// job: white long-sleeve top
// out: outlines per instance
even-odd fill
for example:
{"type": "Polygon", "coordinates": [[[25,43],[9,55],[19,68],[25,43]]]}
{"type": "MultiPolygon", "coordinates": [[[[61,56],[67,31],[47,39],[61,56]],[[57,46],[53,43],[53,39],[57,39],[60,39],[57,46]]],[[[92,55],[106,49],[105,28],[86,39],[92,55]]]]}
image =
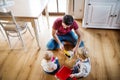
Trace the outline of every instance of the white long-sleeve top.
{"type": "Polygon", "coordinates": [[[90,74],[91,67],[90,60],[87,62],[82,62],[79,60],[80,61],[76,62],[75,66],[80,65],[79,72],[80,73],[74,73],[73,75],[76,77],[84,77],[88,76],[89,72],[90,74]]]}
{"type": "Polygon", "coordinates": [[[56,64],[50,60],[51,61],[47,61],[44,59],[42,59],[41,63],[41,67],[42,66],[44,71],[48,72],[52,72],[57,69],[57,64],[56,64]]]}

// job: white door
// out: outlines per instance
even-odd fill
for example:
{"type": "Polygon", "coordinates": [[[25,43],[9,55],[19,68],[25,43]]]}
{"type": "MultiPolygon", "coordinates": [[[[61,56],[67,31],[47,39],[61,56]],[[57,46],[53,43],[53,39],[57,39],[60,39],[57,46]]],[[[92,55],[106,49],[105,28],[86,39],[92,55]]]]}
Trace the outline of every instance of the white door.
{"type": "Polygon", "coordinates": [[[98,2],[100,3],[96,2],[98,3],[94,2],[92,2],[88,4],[88,12],[87,23],[86,24],[90,26],[94,26],[98,27],[96,26],[101,27],[99,26],[104,27],[110,26],[109,25],[109,23],[111,19],[111,15],[113,14],[115,7],[116,3],[111,2],[113,3],[111,3],[107,2],[109,3],[98,2]]]}
{"type": "Polygon", "coordinates": [[[113,27],[117,27],[118,28],[119,27],[120,29],[120,0],[117,4],[113,17],[112,23],[111,26],[113,27]]]}

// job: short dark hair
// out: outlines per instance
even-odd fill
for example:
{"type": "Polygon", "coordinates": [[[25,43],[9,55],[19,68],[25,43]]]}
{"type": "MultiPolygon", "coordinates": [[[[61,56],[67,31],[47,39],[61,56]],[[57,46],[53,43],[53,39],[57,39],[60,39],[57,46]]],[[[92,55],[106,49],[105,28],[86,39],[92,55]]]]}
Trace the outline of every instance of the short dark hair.
{"type": "Polygon", "coordinates": [[[64,23],[69,26],[70,25],[72,25],[74,20],[73,21],[73,17],[70,15],[65,15],[63,18],[63,23],[64,23]]]}

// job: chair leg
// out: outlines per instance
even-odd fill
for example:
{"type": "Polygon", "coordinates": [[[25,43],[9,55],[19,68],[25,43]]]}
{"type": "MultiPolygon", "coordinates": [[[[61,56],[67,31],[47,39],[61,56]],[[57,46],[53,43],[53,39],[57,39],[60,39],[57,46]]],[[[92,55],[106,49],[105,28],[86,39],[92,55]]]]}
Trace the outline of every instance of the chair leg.
{"type": "Polygon", "coordinates": [[[10,47],[11,48],[12,48],[11,44],[10,39],[6,31],[5,31],[8,43],[10,47]]]}
{"type": "Polygon", "coordinates": [[[29,31],[29,32],[31,35],[33,39],[34,37],[29,27],[27,26],[29,25],[26,26],[29,31]]]}
{"type": "Polygon", "coordinates": [[[18,32],[17,34],[19,41],[20,39],[19,33],[18,32]]]}
{"type": "Polygon", "coordinates": [[[0,30],[5,40],[6,40],[4,33],[0,27],[0,30]]]}
{"type": "MultiPolygon", "coordinates": [[[[25,48],[25,45],[20,32],[17,33],[19,39],[21,40],[23,48],[25,48]]],[[[8,36],[7,32],[5,32],[7,37],[8,45],[9,43],[10,48],[12,48],[9,36],[8,36]]]]}
{"type": "Polygon", "coordinates": [[[22,37],[20,32],[18,32],[20,40],[21,40],[23,48],[25,48],[25,45],[22,37]]]}

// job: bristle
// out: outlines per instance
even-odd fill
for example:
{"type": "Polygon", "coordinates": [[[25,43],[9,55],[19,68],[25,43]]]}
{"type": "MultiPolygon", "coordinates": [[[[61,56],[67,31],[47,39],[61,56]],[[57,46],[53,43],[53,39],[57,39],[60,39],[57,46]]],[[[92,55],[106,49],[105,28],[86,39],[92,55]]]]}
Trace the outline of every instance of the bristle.
{"type": "Polygon", "coordinates": [[[66,56],[70,58],[70,55],[65,54],[66,56]]]}

